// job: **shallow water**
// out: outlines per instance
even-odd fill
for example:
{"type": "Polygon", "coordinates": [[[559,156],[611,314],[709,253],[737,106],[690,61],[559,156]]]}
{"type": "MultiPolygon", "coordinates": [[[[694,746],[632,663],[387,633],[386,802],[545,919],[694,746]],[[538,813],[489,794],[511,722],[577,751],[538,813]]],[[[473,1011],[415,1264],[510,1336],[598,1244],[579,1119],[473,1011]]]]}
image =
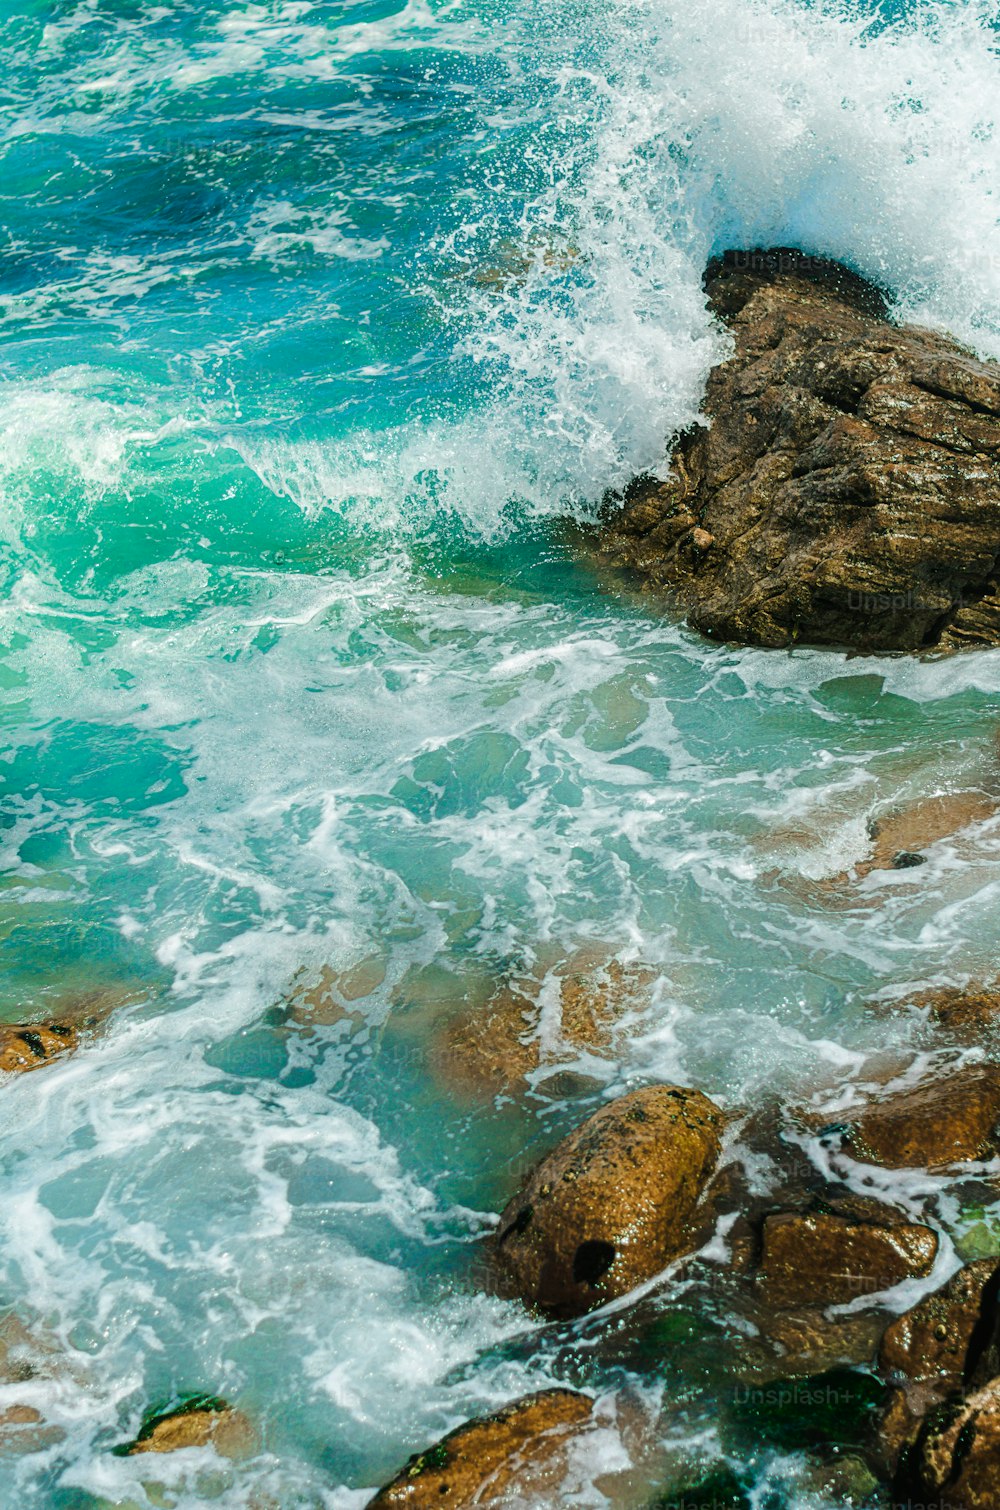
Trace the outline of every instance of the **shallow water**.
{"type": "MultiPolygon", "coordinates": [[[[996,37],[985,5],[840,8],[732,0],[361,4],[32,0],[3,7],[0,467],[1,1011],[11,1022],[70,1010],[84,993],[109,1019],[82,1053],[2,1087],[0,1296],[49,1354],[36,1377],[0,1394],[38,1407],[60,1435],[32,1454],[0,1456],[0,1501],[21,1506],[356,1506],[410,1454],[462,1418],[554,1381],[675,1401],[665,1434],[697,1459],[718,1439],[705,1356],[651,1300],[635,1319],[545,1329],[479,1289],[477,1246],[528,1157],[608,1094],[652,1080],[683,1080],[735,1108],[860,1075],[866,1050],[919,1042],[915,1013],[872,1014],[869,999],[990,972],[1000,942],[999,823],[987,821],[914,872],[872,873],[838,906],[821,884],[861,856],[871,809],[905,796],[999,785],[996,652],[928,662],[711,646],[581,563],[560,519],[588,516],[607,489],[663,461],[666,437],[697,415],[706,371],[726,348],[699,291],[706,256],[729,245],[790,244],[841,257],[891,290],[903,315],[950,327],[984,354],[1000,355],[996,37]],[[653,967],[655,982],[615,1054],[582,1059],[582,1095],[539,1084],[526,1109],[464,1097],[428,1060],[429,1006],[582,947],[653,967]],[[233,1469],[201,1453],[156,1463],[157,1492],[142,1461],[111,1456],[151,1404],[196,1389],[226,1396],[260,1424],[262,1452],[233,1469]],[[296,1027],[281,1005],[321,975],[365,963],[368,990],[343,1022],[296,1027]]],[[[759,1441],[741,1447],[768,1503],[805,1507],[795,1453],[759,1441]]],[[[598,1506],[629,1453],[612,1424],[578,1466],[574,1503],[598,1506]]],[[[941,1221],[956,1235],[973,1219],[944,1203],[941,1221]]]]}

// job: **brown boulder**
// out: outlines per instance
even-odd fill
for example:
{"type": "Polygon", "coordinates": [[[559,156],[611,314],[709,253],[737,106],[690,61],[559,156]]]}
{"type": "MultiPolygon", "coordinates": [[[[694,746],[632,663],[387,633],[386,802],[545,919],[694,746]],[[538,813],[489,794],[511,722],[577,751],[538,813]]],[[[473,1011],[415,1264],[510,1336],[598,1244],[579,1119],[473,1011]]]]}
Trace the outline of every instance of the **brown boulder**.
{"type": "Polygon", "coordinates": [[[786,251],[725,254],[705,274],[708,302],[733,333],[734,353],[710,375],[703,412],[710,422],[683,435],[674,449],[669,480],[640,479],[606,520],[600,544],[612,558],[638,571],[651,587],[666,589],[694,626],[718,638],[772,646],[807,643],[849,645],[869,652],[1000,642],[997,558],[1000,551],[1000,366],[982,363],[942,334],[890,323],[880,294],[836,263],[786,251]]]}
{"type": "Polygon", "coordinates": [[[916,1088],[890,1094],[848,1119],[839,1128],[852,1154],[859,1160],[888,1167],[942,1168],[951,1164],[988,1158],[1000,1147],[997,1132],[1000,1121],[1000,1065],[984,1064],[960,1071],[916,1088]]]}
{"type": "Polygon", "coordinates": [[[527,1493],[537,1496],[547,1488],[551,1497],[537,1501],[558,1503],[558,1486],[563,1473],[567,1438],[589,1420],[594,1404],[589,1397],[564,1389],[552,1389],[521,1399],[493,1415],[463,1424],[425,1452],[411,1458],[401,1472],[369,1502],[369,1510],[386,1510],[399,1505],[421,1510],[426,1506],[445,1506],[451,1509],[509,1502],[510,1496],[527,1493]]]}
{"type": "Polygon", "coordinates": [[[916,1384],[933,1384],[943,1393],[962,1384],[965,1378],[974,1336],[981,1324],[984,1296],[988,1286],[993,1297],[1000,1274],[996,1261],[987,1259],[965,1266],[942,1288],[927,1297],[892,1323],[883,1336],[878,1359],[881,1371],[916,1384]]]}
{"type": "Polygon", "coordinates": [[[786,1309],[802,1306],[838,1306],[886,1291],[905,1279],[925,1277],[932,1270],[939,1244],[934,1232],[925,1226],[903,1222],[885,1225],[822,1211],[807,1213],[779,1213],[768,1217],[763,1224],[760,1265],[754,1282],[769,1308],[786,1309]]]}
{"type": "Polygon", "coordinates": [[[634,1091],[599,1109],[538,1164],[503,1212],[492,1245],[492,1262],[500,1289],[548,1315],[564,1317],[580,1314],[627,1292],[652,1277],[693,1244],[690,1224],[719,1154],[723,1113],[699,1091],[676,1087],[653,1086],[634,1091]]]}
{"type": "Polygon", "coordinates": [[[21,1073],[35,1069],[73,1050],[78,1044],[79,1036],[75,1027],[67,1023],[52,1022],[26,1025],[5,1025],[0,1028],[0,1071],[8,1073],[21,1073]]]}
{"type": "Polygon", "coordinates": [[[930,1510],[1000,1510],[1000,1379],[996,1379],[969,1396],[960,1396],[933,1411],[925,1421],[913,1446],[904,1453],[895,1487],[896,1504],[920,1503],[930,1510]]]}

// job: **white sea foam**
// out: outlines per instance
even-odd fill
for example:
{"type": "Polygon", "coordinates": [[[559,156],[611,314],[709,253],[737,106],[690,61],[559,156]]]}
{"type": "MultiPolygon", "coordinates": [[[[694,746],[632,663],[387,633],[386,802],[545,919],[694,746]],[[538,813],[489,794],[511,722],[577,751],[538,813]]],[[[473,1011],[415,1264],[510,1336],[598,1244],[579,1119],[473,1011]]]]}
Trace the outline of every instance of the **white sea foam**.
{"type": "MultiPolygon", "coordinates": [[[[509,199],[521,191],[501,154],[494,198],[475,196],[465,230],[449,233],[440,251],[464,271],[462,282],[437,294],[460,351],[473,360],[498,395],[473,417],[305,446],[235,442],[258,476],[311,512],[329,507],[363,516],[373,526],[418,528],[441,507],[487,536],[510,527],[509,500],[542,514],[589,507],[643,469],[663,470],[670,437],[698,419],[706,375],[728,344],[705,310],[700,277],[710,255],[730,247],[789,245],[841,259],[891,291],[901,316],[944,327],[986,354],[1000,354],[1000,241],[993,189],[1000,167],[995,111],[1000,72],[987,5],[927,5],[892,24],[876,26],[851,9],[737,0],[624,0],[597,13],[575,5],[542,22],[526,13],[509,18],[506,33],[510,83],[495,105],[494,129],[535,118],[538,129],[516,151],[556,157],[544,188],[527,198],[511,231],[509,199]],[[477,277],[504,257],[512,239],[525,249],[524,275],[477,277]],[[559,19],[578,31],[577,50],[568,59],[559,19]]],[[[304,236],[319,248],[330,231],[316,226],[265,238],[262,249],[292,245],[280,237],[304,236]]],[[[367,241],[345,243],[334,226],[333,255],[371,255],[367,241]]]]}

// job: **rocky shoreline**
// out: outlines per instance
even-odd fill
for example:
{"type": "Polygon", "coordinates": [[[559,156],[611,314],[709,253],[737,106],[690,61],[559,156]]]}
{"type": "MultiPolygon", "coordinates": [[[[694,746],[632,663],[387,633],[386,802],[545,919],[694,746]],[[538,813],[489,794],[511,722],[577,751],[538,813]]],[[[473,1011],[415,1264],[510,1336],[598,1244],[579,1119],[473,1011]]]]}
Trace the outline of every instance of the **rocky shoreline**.
{"type": "MultiPolygon", "coordinates": [[[[470,1282],[523,1308],[526,1323],[590,1324],[599,1340],[655,1293],[659,1320],[715,1328],[714,1385],[725,1459],[700,1477],[661,1463],[642,1423],[633,1425],[635,1479],[607,1477],[608,1503],[618,1508],[750,1510],[749,1436],[769,1432],[787,1451],[807,1453],[817,1493],[842,1504],[1000,1510],[1000,1239],[987,1233],[986,1254],[960,1248],[943,1206],[962,1211],[1000,1198],[1000,983],[926,990],[908,1002],[924,1014],[926,1040],[913,1051],[864,1062],[862,1095],[845,1076],[769,1106],[733,1107],[690,1084],[637,1084],[593,1109],[595,1082],[560,1083],[566,1101],[590,1096],[592,1108],[505,1191],[494,1229],[470,1262],[470,1282]],[[848,1415],[854,1435],[817,1434],[812,1414],[821,1407],[848,1415]]],[[[705,411],[712,424],[679,439],[668,480],[640,479],[600,529],[598,550],[687,613],[693,626],[715,637],[768,646],[829,643],[867,651],[939,651],[1000,643],[1000,373],[938,334],[891,325],[881,293],[834,263],[781,251],[719,260],[706,273],[708,300],[733,333],[734,355],[711,376],[705,411]]],[[[427,1074],[458,1102],[518,1101],[582,1053],[610,1057],[657,972],[590,949],[553,957],[544,978],[502,978],[455,1009],[416,1018],[427,1074]]],[[[411,1458],[370,1501],[372,1508],[560,1503],[572,1458],[606,1423],[603,1401],[574,1386],[570,1368],[564,1385],[541,1390],[458,1426],[411,1458]]],[[[929,849],[995,817],[1000,801],[1000,772],[974,790],[936,794],[869,815],[865,856],[817,889],[825,905],[853,899],[872,871],[919,871],[929,849]]],[[[238,1461],[261,1450],[252,1415],[220,1398],[200,1394],[151,1408],[116,1454],[131,1457],[199,1447],[238,1461]]],[[[281,1031],[363,1028],[362,1002],[385,981],[383,960],[294,987],[279,1012],[281,1031]]],[[[109,1000],[0,1030],[0,1073],[31,1073],[83,1048],[117,1004],[109,1000]]],[[[16,1398],[0,1418],[4,1450],[35,1451],[52,1437],[36,1407],[16,1398]]],[[[39,1368],[36,1345],[26,1334],[2,1345],[2,1380],[13,1391],[39,1368]]],[[[658,1427],[675,1405],[668,1388],[658,1427]]]]}
{"type": "MultiPolygon", "coordinates": [[[[557,1319],[584,1315],[656,1282],[669,1290],[681,1273],[742,1320],[729,1337],[725,1366],[751,1399],[775,1391],[793,1401],[844,1395],[848,1378],[867,1382],[878,1405],[851,1459],[861,1498],[842,1486],[845,1504],[867,1504],[881,1481],[894,1503],[917,1502],[952,1510],[989,1510],[1000,1503],[997,1424],[1000,1411],[1000,1256],[960,1264],[935,1221],[933,1198],[894,1200],[885,1193],[858,1195],[866,1166],[906,1173],[947,1172],[957,1183],[996,1185],[995,1163],[1000,1150],[1000,1068],[984,1058],[893,1089],[906,1075],[892,1075],[883,1095],[838,1114],[835,1122],[816,1106],[773,1108],[767,1113],[726,1112],[698,1091],[678,1086],[646,1086],[607,1103],[561,1140],[526,1176],[502,1215],[488,1249],[491,1276],[497,1292],[520,1299],[530,1314],[557,1319]],[[770,1195],[762,1197],[746,1176],[764,1160],[771,1169],[770,1195]],[[803,1134],[814,1141],[809,1157],[802,1157],[803,1134]],[[914,1288],[922,1292],[914,1304],[899,1306],[914,1288]]],[[[574,1435],[595,1431],[593,1399],[575,1392],[552,1391],[510,1403],[499,1415],[470,1422],[411,1460],[371,1504],[460,1505],[533,1502],[542,1472],[549,1487],[574,1435]]],[[[655,1502],[662,1507],[699,1504],[703,1486],[677,1483],[655,1502]]],[[[1000,1023],[999,991],[969,993],[968,1006],[1000,1023]]],[[[951,1014],[963,998],[955,991],[942,993],[951,1014]]],[[[837,1103],[840,1088],[831,1084],[824,1099],[837,1103]]]]}
{"type": "MultiPolygon", "coordinates": [[[[803,1093],[801,1102],[728,1109],[689,1085],[642,1085],[604,1103],[556,1142],[523,1176],[486,1241],[477,1283],[523,1306],[527,1316],[563,1324],[600,1312],[599,1333],[655,1292],[662,1317],[688,1314],[694,1293],[703,1314],[729,1317],[718,1339],[716,1373],[730,1388],[719,1404],[724,1431],[737,1447],[747,1421],[792,1414],[786,1446],[811,1453],[816,1479],[850,1505],[922,1503],[948,1510],[994,1510],[1000,1503],[1000,1247],[983,1257],[959,1253],[941,1216],[942,1191],[958,1206],[997,1198],[1000,1149],[1000,1068],[991,1047],[1000,1029],[999,983],[922,994],[928,1040],[910,1056],[877,1057],[856,1077],[877,1088],[860,1096],[836,1077],[803,1093]],[[863,1429],[848,1450],[809,1447],[816,1401],[835,1412],[862,1400],[863,1429]]],[[[602,1427],[602,1401],[568,1385],[540,1391],[459,1427],[409,1460],[371,1501],[372,1507],[555,1503],[569,1462],[602,1427]]],[[[258,1428],[244,1411],[220,1399],[198,1396],[151,1409],[118,1454],[131,1456],[205,1447],[237,1462],[259,1452],[258,1428]]],[[[564,1053],[586,1044],[596,1018],[573,1005],[604,991],[610,1015],[624,977],[637,992],[652,972],[612,969],[591,958],[569,971],[564,1053]]],[[[710,1502],[746,1510],[749,1490],[729,1452],[730,1479],[687,1482],[669,1477],[658,1495],[637,1498],[608,1481],[609,1504],[687,1508],[710,1502]]],[[[70,1052],[84,1040],[64,1032],[74,1013],[63,1020],[6,1030],[17,1050],[4,1061],[7,1073],[35,1072],[51,1060],[31,1050],[34,1041],[70,1052]]],[[[0,1422],[6,1450],[34,1451],[51,1440],[48,1425],[32,1405],[14,1403],[0,1422]]],[[[7,1343],[3,1370],[9,1384],[34,1377],[38,1345],[26,1334],[7,1343]]],[[[492,1011],[509,1019],[499,1041],[527,1035],[523,987],[496,993],[492,1011]]],[[[481,1061],[477,1080],[508,1096],[513,1083],[502,1055],[491,1069],[481,1061]]],[[[660,1478],[648,1423],[635,1432],[637,1466],[660,1478]]],[[[456,1052],[453,1023],[445,1019],[430,1055],[456,1052]]],[[[101,1021],[91,1002],[77,1021],[90,1031],[101,1021]]],[[[340,989],[330,973],[322,986],[328,1009],[340,989]]]]}

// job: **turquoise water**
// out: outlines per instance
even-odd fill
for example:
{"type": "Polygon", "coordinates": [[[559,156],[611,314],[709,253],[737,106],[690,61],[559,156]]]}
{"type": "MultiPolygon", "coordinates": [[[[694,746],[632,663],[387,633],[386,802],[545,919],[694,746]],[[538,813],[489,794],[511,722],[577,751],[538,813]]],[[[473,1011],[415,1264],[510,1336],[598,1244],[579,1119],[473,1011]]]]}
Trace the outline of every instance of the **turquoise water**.
{"type": "MultiPolygon", "coordinates": [[[[926,663],[710,646],[583,565],[565,525],[638,470],[662,464],[666,437],[697,415],[706,371],[726,350],[699,293],[707,255],[730,244],[791,243],[844,258],[894,291],[902,314],[953,329],[985,355],[1000,355],[996,41],[987,7],[920,5],[851,10],[766,3],[267,4],[36,0],[3,6],[0,466],[1,1009],[10,1021],[68,1011],[85,995],[108,1021],[78,1056],[2,1087],[0,1295],[44,1350],[35,1378],[0,1388],[0,1405],[32,1403],[56,1431],[32,1453],[0,1455],[0,1500],[20,1506],[355,1507],[411,1453],[463,1418],[550,1382],[580,1383],[605,1397],[609,1425],[577,1472],[574,1504],[608,1504],[604,1474],[628,1459],[612,1414],[622,1388],[639,1389],[645,1412],[681,1393],[684,1360],[636,1331],[542,1328],[478,1288],[477,1245],[526,1157],[607,1095],[652,1079],[681,1079],[736,1107],[859,1069],[864,1050],[917,1032],[907,1015],[890,1028],[862,1008],[869,996],[992,971],[1000,935],[996,826],[937,847],[922,871],[870,876],[841,907],[816,887],[864,853],[866,817],[879,802],[999,784],[996,653],[926,663]],[[432,1007],[579,948],[652,967],[655,983],[614,1056],[584,1056],[582,1097],[541,1086],[526,1107],[470,1101],[429,1064],[432,1007]],[[261,1453],[235,1468],[195,1453],[148,1466],[110,1455],[152,1403],[196,1389],[227,1397],[259,1424],[261,1453]],[[369,990],[347,1023],[298,1027],[282,1005],[306,984],[364,963],[369,990]]],[[[780,1504],[806,1505],[795,1459],[758,1444],[741,1455],[780,1504]]],[[[718,1438],[710,1403],[669,1410],[660,1434],[702,1456],[718,1438]]]]}

